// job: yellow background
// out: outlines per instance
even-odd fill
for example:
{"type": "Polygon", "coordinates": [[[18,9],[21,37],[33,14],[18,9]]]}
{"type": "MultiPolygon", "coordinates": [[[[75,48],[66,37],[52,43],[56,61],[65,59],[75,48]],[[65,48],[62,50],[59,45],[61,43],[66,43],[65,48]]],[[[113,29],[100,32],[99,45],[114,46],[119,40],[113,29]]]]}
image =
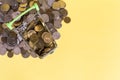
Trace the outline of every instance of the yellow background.
{"type": "Polygon", "coordinates": [[[58,47],[54,53],[54,54],[48,56],[41,60],[42,59],[35,59],[31,58],[25,59],[20,56],[15,56],[11,59],[7,58],[7,56],[0,56],[0,80],[120,80],[120,0],[65,0],[67,4],[67,8],[69,12],[69,16],[71,17],[72,21],[70,24],[67,24],[63,23],[63,28],[59,30],[62,36],[60,40],[57,41],[58,45],[58,47]]]}

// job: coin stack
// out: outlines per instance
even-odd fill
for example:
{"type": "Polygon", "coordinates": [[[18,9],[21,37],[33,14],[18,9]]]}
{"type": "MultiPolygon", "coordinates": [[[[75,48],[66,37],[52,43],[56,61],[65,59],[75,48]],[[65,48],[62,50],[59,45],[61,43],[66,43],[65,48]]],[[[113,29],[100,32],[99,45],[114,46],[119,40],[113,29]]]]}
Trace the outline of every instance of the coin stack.
{"type": "Polygon", "coordinates": [[[17,55],[22,54],[20,55],[24,58],[27,58],[31,56],[34,58],[38,58],[36,57],[42,58],[47,55],[53,53],[57,46],[56,41],[57,40],[61,37],[60,33],[58,31],[62,26],[62,21],[64,21],[66,23],[70,23],[71,21],[70,17],[68,16],[68,12],[66,8],[66,3],[62,0],[0,0],[0,55],[5,55],[6,53],[8,57],[11,58],[15,55],[17,55]],[[11,26],[12,26],[12,29],[9,28],[7,24],[9,24],[10,23],[14,21],[11,26]],[[36,5],[38,6],[35,10],[36,5]],[[39,12],[38,10],[39,7],[39,12]],[[29,12],[27,11],[30,10],[29,12]],[[33,8],[35,9],[31,9],[33,8]]]}

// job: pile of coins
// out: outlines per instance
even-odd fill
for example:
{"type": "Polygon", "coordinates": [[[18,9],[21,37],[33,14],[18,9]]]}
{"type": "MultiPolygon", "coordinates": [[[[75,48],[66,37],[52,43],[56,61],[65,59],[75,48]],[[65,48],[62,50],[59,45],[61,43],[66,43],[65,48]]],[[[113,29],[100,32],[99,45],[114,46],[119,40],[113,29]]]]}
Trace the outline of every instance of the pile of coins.
{"type": "Polygon", "coordinates": [[[59,32],[58,31],[62,26],[62,21],[64,21],[66,23],[70,23],[71,21],[70,17],[68,17],[68,11],[64,8],[66,7],[66,3],[62,0],[0,0],[0,55],[5,55],[6,53],[8,57],[11,58],[15,55],[17,55],[21,54],[23,58],[27,58],[30,56],[34,57],[32,58],[38,58],[36,57],[42,58],[48,54],[52,54],[56,48],[57,46],[55,40],[58,40],[61,36],[59,32]],[[10,27],[6,24],[10,24],[13,20],[15,22],[12,24],[12,28],[8,28],[10,27]],[[34,9],[31,8],[35,6],[36,4],[38,7],[38,8],[34,9]],[[40,11],[36,10],[39,8],[39,10],[40,11]],[[26,11],[31,10],[28,12],[26,11]]]}

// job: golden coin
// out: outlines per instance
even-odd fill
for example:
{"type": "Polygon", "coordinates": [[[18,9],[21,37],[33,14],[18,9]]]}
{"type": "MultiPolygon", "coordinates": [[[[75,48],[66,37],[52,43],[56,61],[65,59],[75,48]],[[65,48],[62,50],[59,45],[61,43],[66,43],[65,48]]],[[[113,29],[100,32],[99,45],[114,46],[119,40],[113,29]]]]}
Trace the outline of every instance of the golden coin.
{"type": "Polygon", "coordinates": [[[42,39],[43,39],[45,43],[49,43],[53,41],[51,34],[47,32],[44,32],[42,35],[42,39]]]}
{"type": "Polygon", "coordinates": [[[9,51],[8,50],[7,56],[10,58],[14,57],[13,56],[13,52],[9,51]]]}
{"type": "Polygon", "coordinates": [[[66,3],[63,1],[62,0],[58,1],[58,2],[60,6],[60,8],[65,8],[66,7],[66,3]]]}
{"type": "Polygon", "coordinates": [[[6,29],[7,28],[8,28],[6,24],[4,22],[2,25],[2,28],[6,29]]]}
{"type": "Polygon", "coordinates": [[[44,52],[47,53],[52,50],[51,49],[51,48],[46,48],[45,47],[44,52]]]}
{"type": "Polygon", "coordinates": [[[24,32],[23,36],[25,40],[26,39],[27,41],[28,37],[27,32],[24,32]]]}
{"type": "Polygon", "coordinates": [[[35,26],[34,30],[37,32],[44,30],[43,29],[42,25],[38,25],[36,26],[35,26]]]}
{"type": "Polygon", "coordinates": [[[33,33],[30,37],[30,41],[34,44],[36,44],[39,40],[39,39],[38,35],[34,34],[33,33]]]}
{"type": "Polygon", "coordinates": [[[59,9],[60,8],[60,4],[58,2],[54,2],[52,5],[52,8],[55,9],[59,9]]]}
{"type": "Polygon", "coordinates": [[[32,7],[34,3],[34,1],[30,1],[29,6],[32,7]]]}
{"type": "Polygon", "coordinates": [[[10,9],[10,5],[8,4],[2,4],[1,7],[1,11],[8,11],[10,9]]]}
{"type": "Polygon", "coordinates": [[[27,34],[29,39],[32,34],[36,34],[37,33],[33,30],[29,30],[27,34]]]}
{"type": "Polygon", "coordinates": [[[27,5],[27,3],[23,3],[25,4],[20,4],[19,7],[26,7],[27,5]]]}
{"type": "Polygon", "coordinates": [[[34,48],[34,44],[30,41],[29,42],[29,46],[32,48],[34,48]]]}
{"type": "Polygon", "coordinates": [[[15,22],[13,25],[16,27],[21,25],[21,24],[20,20],[19,22],[15,22]]]}
{"type": "Polygon", "coordinates": [[[19,6],[18,11],[22,12],[26,10],[26,7],[20,7],[19,6]]]}

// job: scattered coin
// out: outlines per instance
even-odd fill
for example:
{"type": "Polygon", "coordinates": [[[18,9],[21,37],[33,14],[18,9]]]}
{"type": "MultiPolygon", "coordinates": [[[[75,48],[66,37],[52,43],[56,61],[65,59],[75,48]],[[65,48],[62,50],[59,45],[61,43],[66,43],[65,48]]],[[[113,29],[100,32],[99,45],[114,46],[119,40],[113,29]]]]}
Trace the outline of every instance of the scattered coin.
{"type": "Polygon", "coordinates": [[[71,21],[70,17],[65,17],[64,20],[65,23],[70,23],[71,21]]]}
{"type": "Polygon", "coordinates": [[[2,4],[0,8],[2,9],[0,10],[4,12],[5,10],[6,12],[10,9],[10,5],[8,4],[2,4]]]}

